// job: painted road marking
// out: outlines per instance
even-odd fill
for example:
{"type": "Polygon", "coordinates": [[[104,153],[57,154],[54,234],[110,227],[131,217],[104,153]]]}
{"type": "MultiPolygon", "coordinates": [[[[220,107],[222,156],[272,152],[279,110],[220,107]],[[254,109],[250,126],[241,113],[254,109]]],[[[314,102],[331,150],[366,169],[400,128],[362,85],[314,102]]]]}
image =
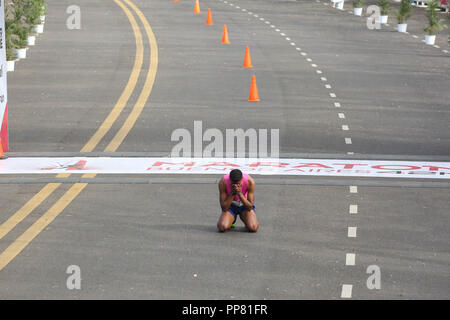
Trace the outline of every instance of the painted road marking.
{"type": "Polygon", "coordinates": [[[342,285],[341,298],[351,298],[352,296],[352,289],[353,285],[349,284],[344,284],[342,285]]]}
{"type": "Polygon", "coordinates": [[[76,157],[42,158],[38,157],[22,158],[10,157],[2,161],[2,165],[0,169],[0,175],[24,174],[116,174],[219,174],[237,168],[253,174],[270,175],[317,175],[340,176],[382,177],[432,178],[450,179],[450,162],[399,161],[335,159],[267,158],[182,158],[160,157],[76,157]]]}
{"type": "Polygon", "coordinates": [[[43,188],[35,195],[21,208],[6,221],[0,226],[0,240],[7,234],[18,224],[22,221],[40,204],[46,199],[47,199],[49,195],[61,185],[61,183],[50,183],[43,188]]]}
{"type": "Polygon", "coordinates": [[[98,129],[81,150],[81,152],[91,152],[96,147],[111,128],[125,107],[131,95],[135,88],[142,68],[144,52],[142,37],[139,27],[134,17],[128,9],[120,2],[116,2],[126,14],[132,27],[135,36],[136,48],[136,55],[134,65],[130,76],[128,82],[119,99],[114,107],[98,129]]]}
{"type": "Polygon", "coordinates": [[[350,205],[349,208],[349,213],[352,214],[357,214],[358,212],[358,205],[350,205]]]}
{"type": "Polygon", "coordinates": [[[354,266],[355,264],[356,255],[353,253],[347,253],[346,256],[346,265],[349,266],[354,266]]]}
{"type": "MultiPolygon", "coordinates": [[[[42,216],[28,229],[8,247],[5,251],[0,254],[0,272],[13,259],[49,224],[63,211],[72,200],[76,198],[81,191],[87,186],[87,183],[76,183],[42,216]]],[[[115,151],[122,142],[125,137],[131,129],[140,113],[151,91],[156,74],[158,58],[156,40],[146,18],[140,10],[129,0],[123,0],[136,12],[144,26],[150,44],[151,50],[150,54],[151,58],[150,65],[146,81],[137,102],[131,113],[128,117],[124,124],[105,150],[115,151]]],[[[133,16],[126,6],[118,0],[114,0],[124,11],[132,24],[132,20],[137,25],[133,16]]],[[[96,176],[96,172],[87,172],[82,178],[92,178],[96,176]]],[[[18,223],[8,226],[8,228],[14,227],[18,223]]],[[[27,207],[27,204],[21,208],[27,207]]],[[[63,177],[69,176],[65,174],[63,177]]],[[[27,215],[32,212],[30,210],[27,215]]],[[[26,212],[25,209],[21,212],[26,212]]]]}
{"type": "Polygon", "coordinates": [[[339,108],[340,107],[341,107],[340,103],[336,102],[334,103],[335,107],[339,108]]]}
{"type": "Polygon", "coordinates": [[[353,238],[357,237],[357,227],[348,227],[348,237],[353,238]]]}
{"type": "Polygon", "coordinates": [[[345,119],[345,114],[343,113],[338,113],[338,117],[341,119],[345,119]]]}
{"type": "Polygon", "coordinates": [[[87,183],[77,183],[72,186],[50,209],[20,236],[0,254],[0,271],[7,265],[43,230],[70,204],[87,185],[87,183]]]}
{"type": "Polygon", "coordinates": [[[346,139],[345,137],[345,143],[348,144],[352,144],[352,139],[347,137],[346,139]]]}
{"type": "MultiPolygon", "coordinates": [[[[124,4],[118,0],[114,0],[117,5],[124,11],[131,25],[135,37],[136,47],[136,52],[134,65],[127,84],[118,101],[111,112],[94,135],[86,144],[82,149],[81,152],[88,152],[95,148],[100,141],[115,121],[127,102],[131,94],[130,90],[133,91],[135,87],[141,70],[143,57],[143,47],[142,36],[137,23],[133,15],[124,4]]],[[[19,223],[23,220],[53,192],[61,185],[59,184],[48,184],[23,206],[8,219],[5,223],[0,226],[1,234],[2,238],[19,223]]],[[[57,174],[57,178],[65,178],[69,177],[71,173],[66,173],[57,174]]]]}
{"type": "Polygon", "coordinates": [[[129,0],[124,0],[137,14],[143,24],[146,31],[148,40],[150,44],[150,65],[144,86],[134,107],[123,125],[105,149],[105,151],[116,151],[135,124],[135,123],[143,110],[150,94],[151,93],[156,76],[158,64],[158,49],[155,36],[147,20],[141,11],[129,0]]]}
{"type": "Polygon", "coordinates": [[[358,193],[358,187],[356,186],[350,186],[349,189],[350,193],[358,193]]]}

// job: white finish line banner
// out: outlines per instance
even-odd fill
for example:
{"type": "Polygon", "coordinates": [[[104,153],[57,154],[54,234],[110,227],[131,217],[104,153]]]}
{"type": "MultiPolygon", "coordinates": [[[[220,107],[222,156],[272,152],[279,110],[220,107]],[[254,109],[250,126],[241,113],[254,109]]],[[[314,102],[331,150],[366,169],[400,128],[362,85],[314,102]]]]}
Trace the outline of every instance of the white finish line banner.
{"type": "Polygon", "coordinates": [[[87,173],[106,174],[225,174],[234,169],[239,169],[248,174],[261,175],[318,176],[353,177],[426,178],[450,179],[450,162],[385,161],[354,160],[314,159],[286,159],[228,158],[224,159],[212,158],[145,158],[85,157],[45,158],[31,157],[29,158],[10,158],[0,161],[0,174],[49,174],[66,173],[83,174],[87,173]]]}

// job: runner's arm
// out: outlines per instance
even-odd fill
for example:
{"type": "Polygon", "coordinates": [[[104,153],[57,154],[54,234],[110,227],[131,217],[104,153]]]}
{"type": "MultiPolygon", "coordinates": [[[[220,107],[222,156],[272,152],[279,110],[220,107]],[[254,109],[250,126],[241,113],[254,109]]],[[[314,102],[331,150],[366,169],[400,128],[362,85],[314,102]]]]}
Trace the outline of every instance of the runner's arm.
{"type": "Polygon", "coordinates": [[[226,186],[225,182],[222,177],[219,183],[219,195],[220,205],[222,209],[222,212],[224,212],[228,210],[231,205],[232,202],[234,197],[233,195],[227,195],[226,186]]]}
{"type": "Polygon", "coordinates": [[[247,192],[248,198],[244,198],[246,197],[241,193],[239,193],[239,198],[240,196],[241,201],[248,210],[252,210],[253,209],[254,199],[255,183],[253,179],[251,178],[250,177],[248,181],[247,192]]]}

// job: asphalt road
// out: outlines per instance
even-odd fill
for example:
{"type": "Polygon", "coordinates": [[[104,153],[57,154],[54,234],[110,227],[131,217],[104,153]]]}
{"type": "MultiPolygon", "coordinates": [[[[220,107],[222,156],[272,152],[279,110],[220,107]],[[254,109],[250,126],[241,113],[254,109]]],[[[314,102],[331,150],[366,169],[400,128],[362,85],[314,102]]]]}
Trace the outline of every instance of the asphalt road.
{"type": "MultiPolygon", "coordinates": [[[[343,184],[256,185],[256,210],[261,226],[257,233],[247,233],[241,221],[231,232],[218,233],[215,226],[220,213],[217,187],[212,183],[167,183],[145,184],[121,183],[119,175],[113,184],[61,184],[21,220],[13,219],[13,228],[3,235],[6,223],[41,191],[50,186],[44,183],[0,184],[0,299],[343,299],[351,285],[350,299],[450,299],[450,272],[450,204],[447,188],[392,186],[368,186],[355,179],[343,184]],[[73,264],[81,269],[81,289],[68,290],[66,269],[73,264]],[[380,270],[381,288],[370,289],[368,268],[375,266],[380,270]],[[49,213],[57,212],[53,219],[31,238],[27,230],[35,231],[49,213]],[[73,200],[58,202],[64,194],[73,195],[73,200]],[[77,185],[83,188],[78,195],[71,190],[77,185]]],[[[194,121],[202,120],[204,128],[280,129],[280,153],[347,155],[388,155],[393,158],[450,156],[449,57],[439,34],[439,48],[424,45],[417,11],[409,26],[419,38],[397,33],[391,29],[367,30],[364,19],[333,8],[325,1],[234,1],[201,0],[201,15],[193,15],[193,1],[133,0],[148,21],[157,41],[158,61],[155,82],[135,123],[114,152],[170,152],[175,143],[171,141],[171,133],[180,127],[193,131],[194,121]],[[247,102],[252,74],[256,75],[261,102],[247,102]],[[245,45],[250,47],[253,69],[242,69],[245,45]],[[220,44],[224,23],[228,27],[230,45],[220,44]],[[205,26],[207,7],[212,9],[214,26],[205,26]]],[[[115,1],[49,0],[45,31],[12,73],[7,73],[11,154],[80,152],[117,103],[127,84],[137,58],[136,34],[125,11],[115,1]],[[65,24],[69,4],[81,7],[81,30],[68,30],[65,24]]],[[[91,151],[103,152],[133,111],[147,85],[145,81],[151,70],[151,42],[143,22],[129,1],[121,0],[137,20],[143,47],[142,65],[135,87],[116,121],[91,151]]]]}

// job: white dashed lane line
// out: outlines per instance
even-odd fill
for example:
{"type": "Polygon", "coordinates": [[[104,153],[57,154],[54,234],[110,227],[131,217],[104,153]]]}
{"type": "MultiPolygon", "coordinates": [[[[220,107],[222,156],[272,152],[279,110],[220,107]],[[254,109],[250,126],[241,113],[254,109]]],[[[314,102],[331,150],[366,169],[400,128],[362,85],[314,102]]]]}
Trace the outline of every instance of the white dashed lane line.
{"type": "MultiPolygon", "coordinates": [[[[287,41],[301,54],[320,77],[320,81],[325,82],[324,89],[331,89],[332,87],[328,81],[327,77],[323,76],[323,71],[318,69],[318,65],[316,63],[312,63],[312,59],[308,57],[308,54],[299,47],[297,47],[295,42],[283,32],[273,24],[264,18],[255,13],[255,14],[242,7],[241,11],[246,12],[261,21],[265,22],[265,24],[270,25],[270,27],[287,41]]],[[[353,286],[352,284],[342,284],[341,298],[351,298],[353,286]]],[[[354,266],[356,262],[356,253],[347,253],[346,255],[345,262],[346,266],[354,266]]],[[[356,238],[357,230],[357,226],[352,226],[347,228],[347,238],[356,238]]],[[[349,214],[355,215],[358,211],[358,204],[351,204],[349,207],[349,214]]],[[[348,124],[342,124],[341,127],[342,131],[350,132],[350,128],[348,124]]],[[[357,193],[357,186],[349,186],[349,193],[357,193]]],[[[337,114],[338,120],[346,119],[345,115],[342,111],[337,114]]],[[[352,145],[352,139],[347,136],[344,139],[346,145],[352,145]]],[[[328,92],[329,96],[334,99],[338,97],[335,92],[328,92]]],[[[333,100],[334,107],[341,108],[341,103],[333,100]]],[[[355,154],[353,152],[348,151],[347,154],[355,154]]],[[[240,9],[239,5],[234,8],[240,9]]],[[[328,5],[328,3],[323,3],[324,5],[328,5]]],[[[321,1],[316,0],[317,3],[321,1]]]]}
{"type": "Polygon", "coordinates": [[[344,284],[342,285],[341,298],[351,298],[352,296],[352,291],[353,285],[349,284],[344,284]]]}
{"type": "Polygon", "coordinates": [[[356,263],[356,254],[352,253],[347,253],[346,256],[346,265],[349,266],[354,266],[356,263]]]}
{"type": "Polygon", "coordinates": [[[354,204],[353,204],[349,206],[349,213],[352,214],[357,214],[358,212],[358,205],[354,204]]]}
{"type": "Polygon", "coordinates": [[[348,227],[347,237],[348,236],[350,238],[356,238],[357,236],[357,227],[348,227]]]}

